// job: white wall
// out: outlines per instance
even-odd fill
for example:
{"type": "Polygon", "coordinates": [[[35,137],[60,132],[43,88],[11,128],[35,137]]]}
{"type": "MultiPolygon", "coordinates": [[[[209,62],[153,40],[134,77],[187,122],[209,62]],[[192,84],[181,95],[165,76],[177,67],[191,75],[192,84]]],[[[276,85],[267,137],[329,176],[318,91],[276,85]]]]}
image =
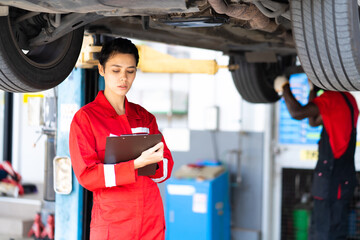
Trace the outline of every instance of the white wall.
{"type": "MultiPolygon", "coordinates": [[[[218,107],[219,111],[219,131],[264,131],[265,125],[265,105],[259,104],[251,104],[242,100],[234,85],[231,74],[227,69],[220,69],[215,75],[201,74],[168,74],[146,73],[138,71],[136,79],[128,95],[129,100],[140,104],[150,111],[153,110],[153,105],[163,105],[170,102],[170,89],[177,91],[182,91],[188,93],[188,115],[185,117],[170,118],[165,116],[157,115],[158,123],[161,128],[174,127],[186,128],[192,130],[203,130],[207,129],[208,113],[209,108],[218,107]],[[155,96],[161,90],[162,96],[155,96]],[[152,97],[143,97],[148,94],[152,97]],[[153,100],[150,103],[149,99],[153,100]]],[[[187,57],[192,59],[207,60],[216,60],[219,65],[228,65],[228,56],[223,55],[222,52],[193,48],[168,45],[151,42],[147,42],[148,45],[161,52],[166,53],[175,53],[175,57],[187,57]]],[[[135,45],[145,42],[139,41],[134,41],[135,45]]]]}
{"type": "MultiPolygon", "coordinates": [[[[13,133],[13,168],[21,174],[23,183],[29,182],[32,183],[43,183],[44,179],[45,151],[46,135],[41,135],[41,127],[39,122],[41,117],[40,108],[43,98],[37,97],[28,98],[28,103],[24,102],[24,98],[25,94],[19,93],[14,94],[14,110],[13,133]]],[[[48,96],[52,94],[52,90],[39,93],[45,96],[48,96]]]]}

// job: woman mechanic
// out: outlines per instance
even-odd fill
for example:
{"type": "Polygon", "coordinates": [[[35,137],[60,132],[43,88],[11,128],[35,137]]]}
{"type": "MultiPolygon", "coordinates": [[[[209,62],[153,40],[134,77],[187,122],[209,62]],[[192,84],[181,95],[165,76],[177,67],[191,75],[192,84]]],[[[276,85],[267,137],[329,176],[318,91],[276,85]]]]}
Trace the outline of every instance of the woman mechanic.
{"type": "Polygon", "coordinates": [[[163,205],[157,184],[164,181],[170,177],[173,165],[172,156],[164,140],[153,147],[145,151],[136,159],[114,164],[103,164],[105,151],[106,137],[111,135],[136,134],[158,134],[159,132],[155,117],[139,105],[129,102],[125,96],[130,89],[135,78],[139,57],[137,48],[129,39],[118,38],[104,44],[100,53],[98,69],[100,74],[105,80],[105,90],[99,92],[95,100],[81,108],[75,115],[71,123],[70,138],[70,152],[73,169],[80,184],[85,188],[93,192],[93,204],[90,228],[90,240],[117,239],[135,239],[148,240],[164,239],[165,226],[163,205]],[[158,163],[158,168],[154,176],[138,176],[137,169],[153,163],[158,163]]]}

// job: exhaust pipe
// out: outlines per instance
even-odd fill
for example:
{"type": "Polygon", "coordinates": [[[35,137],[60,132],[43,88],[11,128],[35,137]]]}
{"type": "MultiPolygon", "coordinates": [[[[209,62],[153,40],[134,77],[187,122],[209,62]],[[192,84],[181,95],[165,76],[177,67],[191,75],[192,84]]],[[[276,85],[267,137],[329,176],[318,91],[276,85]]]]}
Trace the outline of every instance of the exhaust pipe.
{"type": "Polygon", "coordinates": [[[278,26],[274,21],[272,21],[261,12],[256,6],[252,4],[246,5],[247,4],[233,5],[228,5],[222,0],[207,0],[211,6],[217,13],[221,14],[225,14],[229,16],[237,19],[244,20],[248,21],[249,25],[250,25],[251,29],[257,29],[262,30],[268,32],[275,32],[278,26]]]}

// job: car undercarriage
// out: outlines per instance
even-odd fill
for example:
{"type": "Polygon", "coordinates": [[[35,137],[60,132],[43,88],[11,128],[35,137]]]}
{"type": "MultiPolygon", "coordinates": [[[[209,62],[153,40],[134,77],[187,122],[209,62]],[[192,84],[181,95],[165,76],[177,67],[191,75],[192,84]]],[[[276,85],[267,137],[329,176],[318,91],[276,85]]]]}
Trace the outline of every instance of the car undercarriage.
{"type": "Polygon", "coordinates": [[[233,71],[233,78],[239,92],[248,102],[273,102],[279,99],[272,87],[272,83],[277,75],[288,75],[294,72],[305,71],[314,84],[325,89],[340,91],[351,91],[360,89],[360,48],[358,39],[360,38],[358,4],[356,0],[325,0],[320,2],[315,0],[280,0],[276,1],[232,0],[145,1],[114,0],[68,1],[8,1],[0,0],[0,63],[2,71],[0,75],[0,88],[6,91],[19,92],[44,90],[55,86],[64,80],[74,66],[81,47],[83,31],[87,34],[114,37],[119,36],[221,51],[230,56],[231,63],[244,67],[233,71]],[[22,63],[28,66],[21,69],[15,67],[22,63]],[[296,66],[296,57],[301,61],[301,66],[296,66]]]}

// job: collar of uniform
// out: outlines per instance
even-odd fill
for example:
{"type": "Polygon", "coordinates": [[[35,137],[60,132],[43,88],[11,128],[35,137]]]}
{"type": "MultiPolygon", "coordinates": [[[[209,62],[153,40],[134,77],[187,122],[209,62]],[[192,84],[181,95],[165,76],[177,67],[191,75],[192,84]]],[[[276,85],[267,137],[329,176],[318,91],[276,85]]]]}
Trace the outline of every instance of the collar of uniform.
{"type": "Polygon", "coordinates": [[[131,107],[127,99],[127,97],[125,97],[125,116],[126,114],[127,118],[140,119],[142,118],[138,115],[138,114],[133,107],[131,107]]]}
{"type": "MultiPolygon", "coordinates": [[[[95,100],[96,103],[100,105],[105,117],[117,117],[118,115],[115,110],[109,102],[104,95],[104,91],[102,90],[101,92],[100,90],[95,100]]],[[[130,118],[140,118],[140,116],[131,108],[129,103],[126,97],[125,98],[125,115],[130,118]]]]}

